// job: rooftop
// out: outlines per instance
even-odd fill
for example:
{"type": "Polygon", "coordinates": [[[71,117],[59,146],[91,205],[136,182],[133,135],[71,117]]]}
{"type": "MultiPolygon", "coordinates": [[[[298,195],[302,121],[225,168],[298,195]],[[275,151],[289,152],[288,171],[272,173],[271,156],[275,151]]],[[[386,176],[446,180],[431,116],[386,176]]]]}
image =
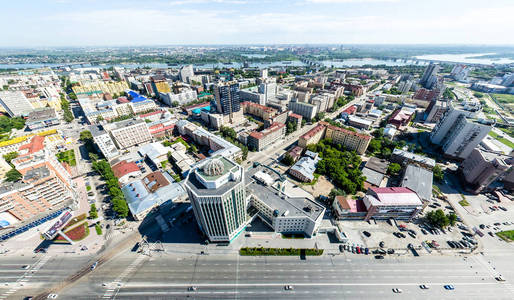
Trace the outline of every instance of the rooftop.
{"type": "Polygon", "coordinates": [[[26,121],[26,122],[30,124],[30,123],[39,122],[50,119],[56,119],[57,117],[56,113],[54,108],[41,108],[43,109],[38,109],[30,112],[26,121]]]}
{"type": "Polygon", "coordinates": [[[321,124],[321,122],[320,122],[313,128],[306,133],[301,136],[300,138],[303,139],[308,140],[318,133],[326,128],[325,125],[321,124]]]}
{"type": "Polygon", "coordinates": [[[37,136],[33,136],[31,141],[27,144],[23,145],[19,147],[19,151],[22,152],[27,149],[27,153],[23,153],[23,155],[26,155],[35,153],[40,151],[45,148],[44,147],[44,141],[45,137],[43,136],[35,135],[37,136]]]}
{"type": "Polygon", "coordinates": [[[399,156],[407,159],[413,161],[434,167],[436,163],[435,160],[427,157],[410,152],[402,150],[402,149],[397,148],[393,150],[393,155],[399,156]]]}
{"type": "Polygon", "coordinates": [[[309,218],[315,220],[323,216],[324,208],[315,202],[305,197],[296,197],[288,195],[283,192],[279,192],[276,187],[282,180],[281,176],[273,171],[262,165],[251,169],[245,174],[245,181],[247,192],[265,203],[273,209],[278,211],[279,216],[285,215],[283,214],[287,212],[287,216],[304,216],[309,218]],[[271,185],[265,185],[257,181],[253,176],[258,172],[263,172],[267,174],[272,178],[273,184],[271,185]]]}
{"type": "Polygon", "coordinates": [[[343,209],[347,210],[352,213],[367,212],[367,210],[362,200],[363,199],[354,199],[350,196],[336,196],[334,201],[338,201],[340,205],[343,209]]]}
{"type": "Polygon", "coordinates": [[[415,192],[410,189],[406,187],[370,187],[366,195],[373,206],[392,206],[415,205],[422,205],[420,198],[415,192]]]}
{"type": "Polygon", "coordinates": [[[388,161],[384,159],[380,159],[376,157],[370,157],[370,159],[366,162],[365,167],[366,168],[370,169],[383,174],[386,174],[388,169],[389,163],[388,161]]]}
{"type": "Polygon", "coordinates": [[[363,134],[347,129],[335,126],[323,121],[319,122],[319,123],[326,127],[331,129],[332,130],[343,132],[346,134],[356,136],[360,138],[368,140],[368,139],[372,139],[370,135],[363,134]]]}
{"type": "Polygon", "coordinates": [[[130,173],[140,171],[139,168],[136,163],[132,162],[128,162],[124,160],[112,166],[111,168],[114,174],[118,179],[130,173]]]}
{"type": "Polygon", "coordinates": [[[401,184],[402,187],[406,187],[412,190],[417,193],[420,198],[427,201],[431,199],[432,192],[433,174],[432,172],[418,166],[409,164],[406,168],[401,184]]]}
{"type": "Polygon", "coordinates": [[[260,139],[264,137],[285,127],[285,124],[281,123],[274,122],[271,126],[261,131],[260,132],[256,131],[251,132],[249,136],[250,136],[256,139],[260,139]]]}

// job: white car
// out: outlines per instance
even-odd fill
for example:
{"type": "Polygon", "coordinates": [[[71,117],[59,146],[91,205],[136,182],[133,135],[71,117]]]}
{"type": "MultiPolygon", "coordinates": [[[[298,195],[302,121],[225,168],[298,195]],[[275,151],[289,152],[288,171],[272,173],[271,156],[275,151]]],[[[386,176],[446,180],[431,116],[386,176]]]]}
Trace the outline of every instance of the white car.
{"type": "Polygon", "coordinates": [[[391,290],[395,293],[401,293],[404,291],[402,289],[394,288],[391,290]]]}
{"type": "Polygon", "coordinates": [[[23,264],[22,269],[25,269],[26,270],[30,268],[30,265],[24,265],[23,264]]]}
{"type": "Polygon", "coordinates": [[[58,298],[58,294],[52,293],[51,295],[50,293],[47,297],[47,299],[57,299],[58,298]]]}

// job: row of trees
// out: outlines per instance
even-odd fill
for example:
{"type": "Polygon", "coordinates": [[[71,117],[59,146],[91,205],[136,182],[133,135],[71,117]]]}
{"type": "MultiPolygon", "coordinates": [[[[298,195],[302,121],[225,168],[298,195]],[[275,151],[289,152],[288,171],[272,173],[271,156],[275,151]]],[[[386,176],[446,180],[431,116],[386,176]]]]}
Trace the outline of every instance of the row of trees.
{"type": "Polygon", "coordinates": [[[242,159],[243,161],[247,159],[249,149],[248,148],[248,147],[237,140],[237,134],[233,128],[228,127],[224,126],[220,126],[220,132],[222,136],[223,137],[235,145],[239,147],[242,151],[242,159]]]}
{"type": "Polygon", "coordinates": [[[322,159],[318,163],[316,170],[316,173],[324,175],[331,178],[333,183],[339,188],[347,194],[354,194],[358,191],[364,190],[364,184],[365,178],[359,168],[362,161],[360,157],[354,152],[347,151],[339,144],[334,144],[331,139],[325,139],[316,144],[306,146],[308,150],[318,153],[322,159]]]}
{"type": "Polygon", "coordinates": [[[3,156],[4,160],[13,168],[7,172],[6,171],[5,177],[5,181],[10,182],[14,182],[18,181],[22,178],[22,174],[14,168],[13,163],[12,165],[11,161],[19,156],[18,152],[10,152],[4,155],[3,156]]]}
{"type": "Polygon", "coordinates": [[[124,197],[123,193],[119,187],[119,183],[112,170],[110,165],[107,161],[103,160],[99,160],[97,161],[93,161],[92,165],[93,169],[101,175],[105,182],[109,190],[109,194],[111,198],[112,207],[113,211],[117,213],[118,216],[124,218],[128,216],[129,209],[126,201],[124,197]]]}
{"type": "Polygon", "coordinates": [[[74,118],[73,114],[71,110],[69,102],[66,98],[64,94],[61,94],[61,107],[63,111],[64,116],[64,120],[68,123],[70,123],[74,118]]]}
{"type": "Polygon", "coordinates": [[[297,130],[297,122],[289,121],[286,124],[286,135],[288,135],[292,133],[297,130]]]}

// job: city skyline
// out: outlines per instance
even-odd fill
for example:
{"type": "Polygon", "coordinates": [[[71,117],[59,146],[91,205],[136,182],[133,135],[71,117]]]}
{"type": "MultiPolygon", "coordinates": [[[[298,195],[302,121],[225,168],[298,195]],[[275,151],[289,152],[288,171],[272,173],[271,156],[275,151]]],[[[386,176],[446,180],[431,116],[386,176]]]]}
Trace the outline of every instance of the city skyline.
{"type": "Polygon", "coordinates": [[[158,0],[144,1],[111,1],[107,3],[96,0],[80,1],[48,0],[43,2],[29,1],[30,5],[21,6],[14,3],[4,3],[5,17],[0,21],[0,25],[11,30],[5,32],[3,47],[116,46],[218,44],[419,44],[480,44],[513,45],[514,38],[509,34],[514,28],[514,24],[510,20],[514,7],[509,1],[484,2],[480,1],[453,1],[449,3],[438,0],[430,4],[401,0],[307,0],[285,1],[218,0],[162,1],[158,0]],[[22,23],[18,16],[24,16],[22,23]]]}

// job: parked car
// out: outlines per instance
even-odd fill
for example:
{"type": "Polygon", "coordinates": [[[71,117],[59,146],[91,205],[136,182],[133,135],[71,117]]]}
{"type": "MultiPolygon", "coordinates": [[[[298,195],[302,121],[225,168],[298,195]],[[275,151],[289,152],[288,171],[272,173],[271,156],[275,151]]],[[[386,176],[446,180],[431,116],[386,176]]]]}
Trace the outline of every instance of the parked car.
{"type": "Polygon", "coordinates": [[[384,256],[382,255],[377,255],[376,254],[375,259],[384,259],[384,256]]]}
{"type": "Polygon", "coordinates": [[[363,231],[363,233],[366,237],[370,237],[371,235],[369,232],[365,231],[363,231]]]}

